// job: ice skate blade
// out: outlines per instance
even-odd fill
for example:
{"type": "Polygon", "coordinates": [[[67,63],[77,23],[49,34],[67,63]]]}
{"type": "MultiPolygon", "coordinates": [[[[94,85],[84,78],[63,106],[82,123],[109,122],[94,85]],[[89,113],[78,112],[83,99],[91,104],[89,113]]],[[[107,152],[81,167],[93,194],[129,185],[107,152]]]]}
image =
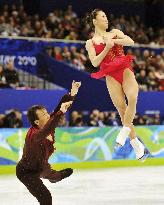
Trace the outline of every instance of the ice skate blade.
{"type": "Polygon", "coordinates": [[[122,147],[122,145],[116,142],[115,146],[114,147],[114,151],[115,151],[120,148],[122,147]]]}
{"type": "Polygon", "coordinates": [[[144,154],[141,158],[138,159],[138,160],[143,163],[144,161],[145,163],[145,161],[148,157],[149,155],[145,153],[144,154]]]}

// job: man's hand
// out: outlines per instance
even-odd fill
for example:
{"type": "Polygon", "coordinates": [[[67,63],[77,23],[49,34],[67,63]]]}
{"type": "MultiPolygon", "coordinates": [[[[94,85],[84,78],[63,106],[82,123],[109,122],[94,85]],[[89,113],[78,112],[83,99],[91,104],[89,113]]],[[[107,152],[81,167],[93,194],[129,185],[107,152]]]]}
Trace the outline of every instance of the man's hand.
{"type": "Polygon", "coordinates": [[[79,89],[81,85],[81,82],[75,82],[73,79],[71,91],[71,96],[75,96],[78,92],[79,89]]]}
{"type": "Polygon", "coordinates": [[[62,103],[61,106],[60,111],[62,111],[63,113],[67,113],[66,112],[71,105],[72,105],[73,101],[69,101],[69,102],[62,103]]]}

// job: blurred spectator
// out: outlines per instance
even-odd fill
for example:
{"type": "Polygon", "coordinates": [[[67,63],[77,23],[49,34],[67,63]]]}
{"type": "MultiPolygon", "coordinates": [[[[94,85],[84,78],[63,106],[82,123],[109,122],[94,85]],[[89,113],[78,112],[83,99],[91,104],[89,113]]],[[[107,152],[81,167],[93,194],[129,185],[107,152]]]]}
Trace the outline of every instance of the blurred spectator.
{"type": "Polygon", "coordinates": [[[54,53],[54,58],[59,61],[62,61],[63,59],[62,52],[61,54],[62,50],[60,47],[54,47],[54,51],[53,49],[54,53]]]}
{"type": "Polygon", "coordinates": [[[78,51],[76,46],[71,46],[70,49],[71,55],[71,59],[75,59],[77,54],[78,54],[78,51]]]}
{"type": "Polygon", "coordinates": [[[155,114],[154,119],[154,120],[153,124],[156,125],[160,125],[161,123],[160,115],[159,114],[155,114]]]}
{"type": "Polygon", "coordinates": [[[161,52],[161,55],[156,55],[154,51],[152,51],[144,50],[143,53],[142,53],[137,50],[133,53],[137,54],[134,63],[134,70],[136,73],[136,78],[139,84],[139,87],[140,89],[145,91],[150,90],[164,90],[164,74],[163,76],[164,68],[164,58],[161,52]]]}
{"type": "Polygon", "coordinates": [[[0,65],[0,88],[7,88],[8,87],[6,83],[6,79],[4,73],[4,71],[2,65],[0,65]]]}
{"type": "Polygon", "coordinates": [[[58,127],[67,127],[68,125],[68,123],[66,119],[66,116],[62,116],[62,117],[59,122],[58,125],[58,127]]]}
{"type": "MultiPolygon", "coordinates": [[[[81,111],[80,115],[77,111],[74,111],[71,113],[69,126],[94,126],[98,127],[111,126],[118,126],[122,125],[120,118],[118,115],[118,113],[113,111],[109,112],[110,111],[100,112],[99,110],[95,109],[89,114],[85,121],[83,121],[84,117],[84,116],[81,111]],[[87,124],[87,119],[89,119],[87,124]],[[73,118],[74,120],[72,120],[73,118]],[[71,122],[73,121],[73,123],[71,122]]],[[[139,115],[138,112],[135,116],[133,123],[135,125],[159,125],[162,123],[161,119],[160,114],[153,114],[145,115],[147,114],[141,115],[139,115]]]]}
{"type": "Polygon", "coordinates": [[[81,57],[79,53],[78,52],[73,60],[73,65],[79,70],[85,70],[85,67],[82,61],[81,57]]]}
{"type": "Polygon", "coordinates": [[[52,48],[53,47],[49,46],[47,47],[46,48],[46,53],[50,56],[52,56],[52,48]]]}
{"type": "Polygon", "coordinates": [[[80,112],[74,111],[71,113],[69,124],[69,126],[84,126],[82,114],[80,112]]]}
{"type": "Polygon", "coordinates": [[[0,114],[0,128],[3,128],[4,126],[4,121],[5,115],[4,114],[0,114]]]}
{"type": "Polygon", "coordinates": [[[98,126],[103,127],[105,126],[105,113],[103,112],[99,112],[98,126]]]}
{"type": "Polygon", "coordinates": [[[19,128],[23,126],[22,119],[22,114],[19,110],[15,109],[10,111],[5,115],[5,117],[3,119],[3,127],[6,128],[19,128]]]}
{"type": "Polygon", "coordinates": [[[85,65],[87,60],[87,56],[85,51],[84,48],[81,48],[80,51],[80,57],[83,64],[85,65]]]}
{"type": "Polygon", "coordinates": [[[6,63],[4,71],[4,75],[6,80],[6,82],[10,87],[15,88],[19,86],[19,77],[17,71],[15,69],[14,65],[14,61],[10,60],[6,63]]]}
{"type": "MultiPolygon", "coordinates": [[[[69,5],[65,11],[59,9],[55,10],[48,14],[44,20],[38,15],[30,16],[26,13],[22,5],[18,7],[14,6],[13,5],[11,9],[8,5],[4,5],[0,13],[0,34],[4,36],[9,36],[7,35],[16,36],[31,36],[38,37],[53,38],[75,40],[87,40],[88,36],[92,36],[92,32],[89,26],[85,22],[85,16],[88,14],[86,13],[83,18],[79,18],[77,14],[73,10],[72,5],[69,5]]],[[[154,46],[164,45],[164,28],[155,29],[151,27],[146,27],[141,20],[139,16],[131,16],[127,18],[123,15],[116,17],[110,14],[110,29],[117,28],[121,30],[126,34],[132,37],[135,42],[143,44],[150,44],[154,46]]]]}
{"type": "Polygon", "coordinates": [[[86,126],[84,125],[86,124],[84,124],[82,116],[81,115],[79,116],[78,117],[75,122],[76,127],[86,126]]]}
{"type": "Polygon", "coordinates": [[[71,113],[69,125],[71,126],[75,126],[76,119],[78,118],[78,112],[76,111],[74,111],[71,113]]]}
{"type": "Polygon", "coordinates": [[[159,80],[164,80],[164,73],[163,72],[164,70],[160,69],[157,69],[154,73],[156,78],[159,80]]]}
{"type": "Polygon", "coordinates": [[[95,109],[95,111],[94,109],[90,115],[89,122],[88,121],[88,126],[99,126],[99,110],[95,109]]]}
{"type": "MultiPolygon", "coordinates": [[[[86,111],[85,114],[85,118],[83,112],[81,112],[73,111],[70,115],[70,117],[67,122],[65,115],[62,119],[61,119],[58,125],[58,127],[69,127],[67,126],[74,127],[95,126],[95,127],[116,126],[122,126],[122,124],[119,119],[118,114],[117,112],[111,111],[100,112],[100,111],[96,109],[86,115],[86,111]]],[[[6,114],[0,114],[0,128],[19,128],[23,126],[22,119],[22,114],[19,110],[15,109],[12,110],[8,111],[7,110],[6,114]]],[[[141,115],[137,113],[135,116],[133,123],[135,126],[138,125],[157,125],[164,124],[164,119],[161,118],[160,113],[156,112],[154,114],[152,113],[141,115]]]]}
{"type": "Polygon", "coordinates": [[[108,125],[111,126],[118,126],[119,124],[118,120],[116,116],[117,116],[116,112],[110,112],[108,120],[108,125]]]}
{"type": "Polygon", "coordinates": [[[62,55],[63,59],[66,63],[70,63],[71,61],[71,54],[68,47],[66,45],[63,49],[62,55]]]}
{"type": "Polygon", "coordinates": [[[157,84],[159,84],[155,76],[154,72],[150,71],[148,75],[148,81],[147,79],[148,86],[148,90],[158,90],[159,85],[157,84]]]}
{"type": "Polygon", "coordinates": [[[77,40],[77,34],[75,32],[71,31],[69,34],[69,35],[66,36],[65,39],[70,40],[77,40]]]}
{"type": "Polygon", "coordinates": [[[148,87],[147,89],[148,80],[146,75],[146,71],[144,70],[140,70],[140,72],[138,76],[137,75],[137,80],[139,84],[140,89],[146,91],[147,91],[148,87]]]}

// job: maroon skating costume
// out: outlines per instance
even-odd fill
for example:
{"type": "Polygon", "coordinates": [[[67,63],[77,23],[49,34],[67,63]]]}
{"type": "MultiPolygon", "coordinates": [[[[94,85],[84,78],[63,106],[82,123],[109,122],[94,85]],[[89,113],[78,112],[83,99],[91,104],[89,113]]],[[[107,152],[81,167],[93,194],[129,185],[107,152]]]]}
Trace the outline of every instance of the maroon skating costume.
{"type": "Polygon", "coordinates": [[[72,169],[69,168],[61,171],[52,170],[48,162],[49,157],[51,156],[55,149],[53,145],[55,143],[55,139],[54,132],[61,118],[64,114],[60,110],[61,104],[65,102],[73,101],[74,97],[69,94],[68,95],[64,95],[59,104],[44,127],[41,130],[36,127],[32,127],[28,130],[25,141],[22,158],[17,165],[16,170],[16,174],[18,178],[27,188],[33,196],[37,198],[38,202],[42,205],[52,205],[52,198],[50,193],[40,178],[48,179],[51,182],[57,182],[61,180],[66,177],[70,176],[72,173],[72,169]],[[53,141],[48,140],[47,138],[51,134],[53,141]]]}

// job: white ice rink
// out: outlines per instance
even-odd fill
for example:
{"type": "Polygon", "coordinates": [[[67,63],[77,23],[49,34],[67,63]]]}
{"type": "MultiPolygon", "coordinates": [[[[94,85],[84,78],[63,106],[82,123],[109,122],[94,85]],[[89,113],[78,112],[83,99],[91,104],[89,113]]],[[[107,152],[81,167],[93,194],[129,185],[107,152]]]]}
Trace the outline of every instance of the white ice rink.
{"type": "MultiPolygon", "coordinates": [[[[164,205],[164,167],[139,167],[137,168],[126,168],[104,169],[84,171],[76,171],[71,177],[60,182],[56,184],[52,184],[45,180],[44,182],[47,186],[51,192],[53,197],[53,205],[164,205]]],[[[38,204],[35,198],[29,194],[25,187],[13,176],[0,176],[0,205],[36,205],[38,204]]]]}

